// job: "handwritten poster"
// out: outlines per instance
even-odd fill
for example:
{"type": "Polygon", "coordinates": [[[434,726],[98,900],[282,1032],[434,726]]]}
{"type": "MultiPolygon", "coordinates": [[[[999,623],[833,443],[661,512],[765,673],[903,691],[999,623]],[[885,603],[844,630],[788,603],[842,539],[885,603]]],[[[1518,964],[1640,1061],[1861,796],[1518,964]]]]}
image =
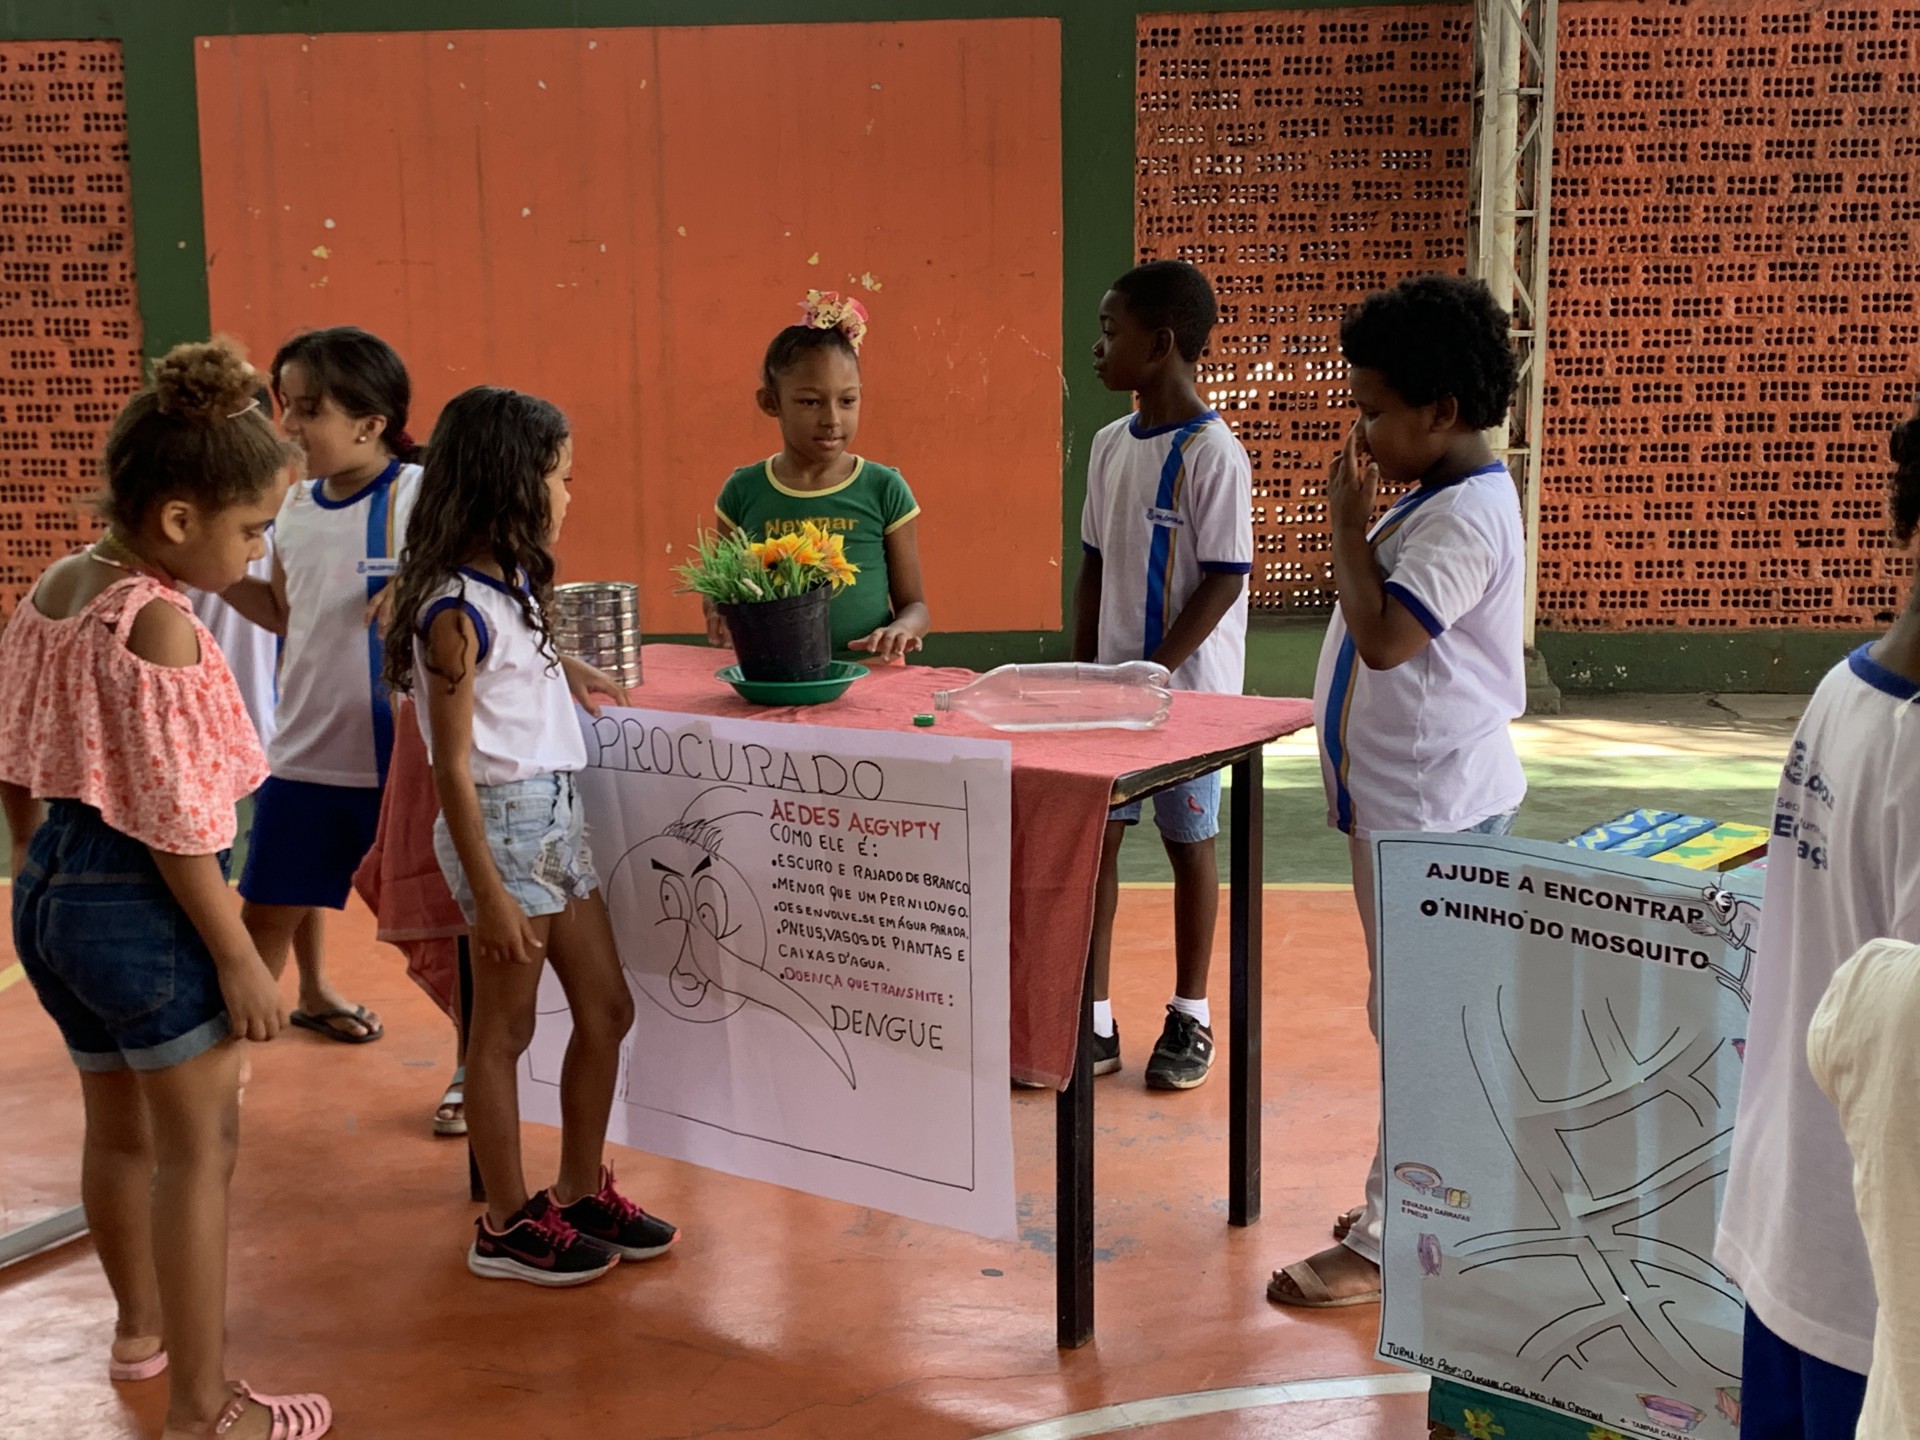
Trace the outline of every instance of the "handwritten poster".
{"type": "Polygon", "coordinates": [[[1377,843],[1387,1179],[1382,1357],[1565,1411],[1622,1434],[1737,1436],[1743,1297],[1712,1259],[1744,1052],[1759,896],[1751,880],[1551,845],[1474,836],[1384,836],[1377,843]]]}
{"type": "MultiPolygon", "coordinates": [[[[580,779],[591,847],[636,1009],[609,1135],[615,1142],[757,1179],[999,1238],[1014,1233],[1008,1042],[1010,748],[1006,743],[612,709],[583,720],[590,765],[580,779]]],[[[548,975],[521,1086],[526,1118],[558,1124],[560,1065],[571,1029],[559,985],[548,975]]]]}

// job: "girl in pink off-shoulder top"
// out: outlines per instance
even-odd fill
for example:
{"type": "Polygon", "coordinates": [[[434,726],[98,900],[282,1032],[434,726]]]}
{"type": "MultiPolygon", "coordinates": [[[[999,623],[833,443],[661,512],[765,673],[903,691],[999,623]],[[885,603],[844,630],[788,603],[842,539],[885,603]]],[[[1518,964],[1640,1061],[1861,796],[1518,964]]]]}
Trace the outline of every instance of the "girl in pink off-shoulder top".
{"type": "Polygon", "coordinates": [[[107,1368],[116,1382],[169,1377],[164,1439],[314,1440],[331,1426],[331,1409],[321,1396],[261,1397],[224,1374],[227,1189],[234,1161],[242,1040],[270,1041],[286,1021],[275,983],[247,934],[224,880],[237,803],[265,777],[266,762],[230,670],[178,587],[223,590],[258,556],[298,454],[253,402],[251,369],[228,343],[177,346],[115,421],[104,450],[106,535],[89,550],[54,564],[17,608],[0,638],[0,798],[13,841],[13,923],[16,954],[80,1072],[86,1117],[84,1206],[119,1314],[107,1368]]]}

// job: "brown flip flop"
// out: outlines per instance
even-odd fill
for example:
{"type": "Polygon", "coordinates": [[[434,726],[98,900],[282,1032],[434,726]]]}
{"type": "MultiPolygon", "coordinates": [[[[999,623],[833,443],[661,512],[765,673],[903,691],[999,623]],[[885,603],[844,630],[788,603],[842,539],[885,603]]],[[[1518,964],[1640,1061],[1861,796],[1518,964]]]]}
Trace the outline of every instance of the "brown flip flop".
{"type": "Polygon", "coordinates": [[[294,1025],[314,1032],[341,1043],[357,1045],[376,1041],[384,1036],[384,1028],[377,1025],[371,1013],[362,1005],[349,1008],[332,1009],[320,1012],[291,1011],[288,1019],[294,1025]],[[361,1026],[365,1033],[355,1034],[328,1022],[340,1019],[350,1020],[361,1026]]]}

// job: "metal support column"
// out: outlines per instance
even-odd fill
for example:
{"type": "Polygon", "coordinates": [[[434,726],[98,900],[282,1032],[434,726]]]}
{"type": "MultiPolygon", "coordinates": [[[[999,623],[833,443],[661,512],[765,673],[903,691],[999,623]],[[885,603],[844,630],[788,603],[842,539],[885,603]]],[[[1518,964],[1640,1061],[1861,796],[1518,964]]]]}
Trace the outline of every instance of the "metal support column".
{"type": "Polygon", "coordinates": [[[1560,695],[1547,678],[1535,647],[1545,380],[1558,0],[1475,0],[1473,121],[1468,248],[1469,274],[1484,281],[1513,318],[1513,336],[1520,363],[1519,387],[1510,421],[1493,437],[1521,492],[1526,536],[1524,639],[1528,657],[1529,709],[1558,711],[1560,695]]]}

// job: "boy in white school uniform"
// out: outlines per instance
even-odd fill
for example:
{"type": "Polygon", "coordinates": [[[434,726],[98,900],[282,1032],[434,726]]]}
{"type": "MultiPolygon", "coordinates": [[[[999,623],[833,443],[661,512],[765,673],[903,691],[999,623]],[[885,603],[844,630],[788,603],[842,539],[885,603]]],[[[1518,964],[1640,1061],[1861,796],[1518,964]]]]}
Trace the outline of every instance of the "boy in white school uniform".
{"type": "MultiPolygon", "coordinates": [[[[1871,1371],[1878,1364],[1876,1274],[1856,1205],[1855,1164],[1841,1119],[1815,1078],[1842,1058],[1826,1036],[1827,1064],[1810,1067],[1809,1027],[1836,971],[1861,947],[1876,939],[1920,941],[1920,592],[1917,587],[1885,636],[1842,659],[1822,681],[1798,724],[1776,798],[1741,1090],[1715,1257],[1746,1295],[1741,1434],[1749,1440],[1854,1440],[1871,1371]]],[[[1920,527],[1920,418],[1920,414],[1893,429],[1890,507],[1894,537],[1904,545],[1920,527]]],[[[1916,1203],[1882,1177],[1869,1176],[1860,1198],[1878,1194],[1882,1210],[1916,1203]]],[[[1848,1106],[1868,1143],[1875,1143],[1872,1113],[1848,1106]]],[[[1902,1100],[1909,1121],[1919,1097],[1907,1093],[1902,1100]]],[[[1860,1427],[1861,1436],[1910,1432],[1860,1427]]],[[[1899,1155],[1887,1153],[1880,1164],[1898,1167],[1899,1155]]]]}
{"type": "MultiPolygon", "coordinates": [[[[1197,393],[1197,367],[1218,314],[1213,291],[1200,271],[1182,262],[1152,262],[1117,279],[1100,306],[1094,370],[1107,389],[1134,392],[1137,412],[1102,429],[1092,441],[1083,525],[1083,562],[1075,600],[1074,659],[1109,664],[1146,659],[1168,668],[1174,689],[1239,695],[1243,692],[1248,578],[1252,566],[1251,467],[1243,446],[1197,393]]],[[[1159,1039],[1146,1067],[1145,1084],[1164,1090],[1194,1089],[1210,1074],[1214,1049],[1207,985],[1218,907],[1217,835],[1220,777],[1215,773],[1154,796],[1155,820],[1174,872],[1176,978],[1159,1039]]],[[[1127,828],[1141,818],[1139,802],[1114,810],[1105,837],[1092,938],[1095,1075],[1121,1069],[1119,1039],[1109,997],[1111,943],[1118,898],[1117,856],[1127,828]]]]}
{"type": "MultiPolygon", "coordinates": [[[[1355,305],[1340,327],[1358,418],[1329,480],[1329,502],[1338,602],[1324,642],[1314,691],[1330,823],[1348,835],[1355,894],[1369,953],[1369,1023],[1379,1036],[1372,833],[1386,831],[1509,833],[1527,786],[1508,727],[1525,709],[1523,638],[1524,551],[1517,490],[1484,434],[1507,414],[1517,379],[1508,318],[1481,283],[1437,275],[1414,278],[1355,305]],[[1411,487],[1374,523],[1374,503],[1380,481],[1411,487]]],[[[1312,1309],[1377,1303],[1385,1192],[1384,1163],[1377,1147],[1362,1204],[1335,1222],[1336,1246],[1273,1273],[1267,1295],[1275,1302],[1312,1309]]]]}

